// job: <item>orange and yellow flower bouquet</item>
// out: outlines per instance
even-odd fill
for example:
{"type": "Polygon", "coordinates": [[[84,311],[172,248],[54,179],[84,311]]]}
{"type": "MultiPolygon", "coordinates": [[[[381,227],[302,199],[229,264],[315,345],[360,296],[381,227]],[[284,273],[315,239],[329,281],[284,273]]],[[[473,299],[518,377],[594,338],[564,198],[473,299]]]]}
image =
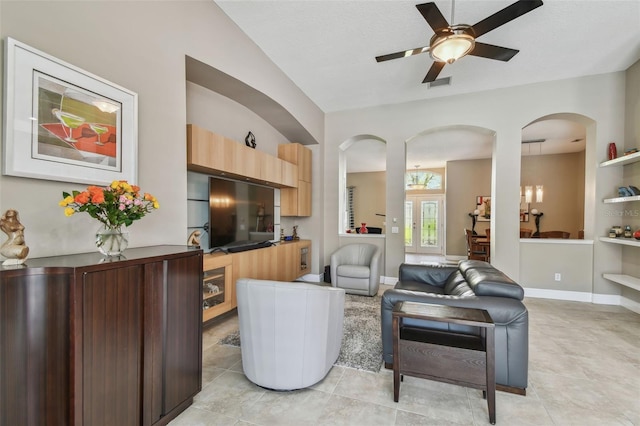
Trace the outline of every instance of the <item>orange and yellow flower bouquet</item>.
{"type": "Polygon", "coordinates": [[[64,199],[59,202],[60,206],[65,208],[64,212],[66,216],[71,216],[77,212],[86,212],[92,217],[100,221],[106,228],[115,229],[124,225],[129,226],[135,221],[140,219],[153,210],[159,208],[159,204],[156,198],[148,193],[141,194],[140,188],[125,181],[113,181],[109,187],[88,186],[84,192],[74,191],[70,194],[63,191],[64,199]]]}

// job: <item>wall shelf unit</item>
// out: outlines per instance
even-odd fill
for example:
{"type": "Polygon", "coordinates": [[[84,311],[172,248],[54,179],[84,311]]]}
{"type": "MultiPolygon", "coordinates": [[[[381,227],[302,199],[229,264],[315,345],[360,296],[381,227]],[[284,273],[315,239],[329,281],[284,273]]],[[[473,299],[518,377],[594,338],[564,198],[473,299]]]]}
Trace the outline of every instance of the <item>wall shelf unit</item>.
{"type": "Polygon", "coordinates": [[[616,238],[604,237],[600,237],[599,240],[603,242],[615,244],[625,245],[629,246],[640,247],[640,240],[637,240],[633,238],[616,238]]]}
{"type": "Polygon", "coordinates": [[[640,201],[640,196],[627,196],[625,197],[620,197],[604,199],[603,202],[606,203],[620,203],[636,201],[640,201]]]}
{"type": "MultiPolygon", "coordinates": [[[[640,291],[640,278],[620,273],[605,273],[602,277],[625,287],[640,291]]],[[[623,166],[635,163],[640,161],[640,151],[632,154],[624,155],[615,159],[601,162],[599,167],[623,166]]],[[[615,244],[637,248],[640,248],[640,241],[633,238],[620,238],[600,237],[599,241],[611,244],[615,244]]],[[[628,196],[626,197],[620,197],[604,199],[603,203],[622,203],[640,201],[640,196],[628,196]]]]}
{"type": "Polygon", "coordinates": [[[640,291],[640,279],[632,276],[621,274],[614,274],[604,273],[603,278],[617,283],[624,286],[631,288],[635,290],[640,291]]]}
{"type": "Polygon", "coordinates": [[[600,167],[617,166],[621,166],[632,163],[640,161],[640,151],[632,154],[621,156],[615,159],[606,161],[600,163],[600,167]]]}

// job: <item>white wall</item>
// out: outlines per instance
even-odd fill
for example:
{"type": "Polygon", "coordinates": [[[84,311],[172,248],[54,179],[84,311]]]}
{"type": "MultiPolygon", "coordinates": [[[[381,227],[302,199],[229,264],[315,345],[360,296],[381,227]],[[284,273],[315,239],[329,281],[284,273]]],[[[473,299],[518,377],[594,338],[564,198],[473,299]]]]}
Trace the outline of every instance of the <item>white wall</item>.
{"type": "MultiPolygon", "coordinates": [[[[405,165],[404,142],[411,137],[430,128],[454,125],[470,125],[496,131],[496,141],[494,146],[492,186],[493,208],[492,229],[504,228],[492,241],[492,263],[516,280],[520,278],[519,261],[518,209],[521,129],[535,119],[554,113],[575,113],[594,120],[596,124],[587,127],[585,218],[585,231],[588,239],[595,235],[603,235],[610,225],[601,200],[617,182],[616,172],[596,167],[600,162],[606,159],[606,145],[612,140],[622,140],[624,125],[624,105],[625,73],[614,73],[484,92],[415,102],[331,113],[326,118],[325,161],[325,259],[338,246],[337,223],[337,182],[338,145],[353,135],[372,134],[387,141],[387,220],[397,217],[400,223],[403,219],[403,180],[405,165]]],[[[603,266],[620,265],[620,259],[612,248],[596,241],[594,250],[598,261],[594,266],[594,292],[619,294],[619,288],[601,278],[603,266]]],[[[386,241],[386,267],[387,275],[398,268],[404,257],[402,234],[388,234],[386,241]]]]}
{"type": "MultiPolygon", "coordinates": [[[[244,82],[271,97],[288,110],[319,141],[324,140],[324,114],[264,54],[259,48],[243,34],[211,0],[201,1],[80,1],[76,2],[58,1],[0,1],[0,35],[3,40],[8,36],[131,90],[139,94],[139,184],[143,190],[155,194],[162,207],[130,227],[131,246],[186,243],[185,231],[187,224],[187,184],[185,136],[186,108],[185,54],[206,63],[244,82]]],[[[58,204],[63,190],[82,189],[83,185],[52,181],[0,176],[0,212],[13,207],[19,211],[31,257],[91,251],[95,250],[92,236],[99,224],[87,215],[66,218],[58,204]]],[[[316,239],[321,230],[317,234],[303,236],[316,239]]]]}

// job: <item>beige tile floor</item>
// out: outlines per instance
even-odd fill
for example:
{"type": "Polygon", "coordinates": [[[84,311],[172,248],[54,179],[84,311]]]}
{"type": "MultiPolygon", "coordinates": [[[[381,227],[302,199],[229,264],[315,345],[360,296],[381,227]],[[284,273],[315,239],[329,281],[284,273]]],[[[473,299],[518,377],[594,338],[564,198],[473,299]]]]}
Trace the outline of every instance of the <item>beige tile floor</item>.
{"type": "MultiPolygon", "coordinates": [[[[323,381],[308,389],[289,392],[276,392],[263,389],[249,382],[243,374],[240,349],[216,344],[218,340],[237,328],[237,317],[233,316],[204,331],[203,389],[196,397],[193,405],[172,422],[171,426],[190,425],[489,425],[486,402],[478,390],[407,377],[401,386],[399,403],[393,403],[393,383],[391,371],[382,369],[378,374],[335,366],[323,381]]],[[[529,298],[525,301],[530,313],[530,340],[529,385],[526,397],[501,392],[497,393],[497,425],[640,425],[640,315],[618,306],[608,306],[583,303],[529,298]]]]}

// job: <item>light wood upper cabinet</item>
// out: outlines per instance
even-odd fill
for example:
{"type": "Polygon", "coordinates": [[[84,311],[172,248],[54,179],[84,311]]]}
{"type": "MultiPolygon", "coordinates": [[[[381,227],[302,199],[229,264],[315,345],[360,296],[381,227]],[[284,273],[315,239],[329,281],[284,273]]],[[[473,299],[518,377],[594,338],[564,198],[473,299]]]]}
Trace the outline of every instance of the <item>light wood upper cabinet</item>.
{"type": "Polygon", "coordinates": [[[312,151],[305,147],[305,146],[298,143],[291,143],[287,144],[280,144],[278,147],[278,158],[297,165],[298,167],[298,179],[307,182],[312,182],[312,151]]]}
{"type": "Polygon", "coordinates": [[[290,143],[278,145],[278,156],[285,161],[296,164],[298,168],[298,173],[296,188],[287,188],[281,190],[281,216],[311,216],[311,196],[312,154],[311,150],[298,143],[290,143]]]}
{"type": "Polygon", "coordinates": [[[298,166],[290,162],[248,147],[243,144],[201,128],[190,123],[187,127],[187,169],[207,174],[220,175],[243,180],[248,179],[255,182],[278,188],[293,187],[297,186],[298,166]],[[287,173],[283,179],[283,172],[287,173]],[[294,180],[291,175],[296,176],[294,180]]]}
{"type": "Polygon", "coordinates": [[[298,183],[298,166],[292,163],[283,160],[281,164],[282,168],[282,182],[284,186],[295,187],[298,183]]]}

